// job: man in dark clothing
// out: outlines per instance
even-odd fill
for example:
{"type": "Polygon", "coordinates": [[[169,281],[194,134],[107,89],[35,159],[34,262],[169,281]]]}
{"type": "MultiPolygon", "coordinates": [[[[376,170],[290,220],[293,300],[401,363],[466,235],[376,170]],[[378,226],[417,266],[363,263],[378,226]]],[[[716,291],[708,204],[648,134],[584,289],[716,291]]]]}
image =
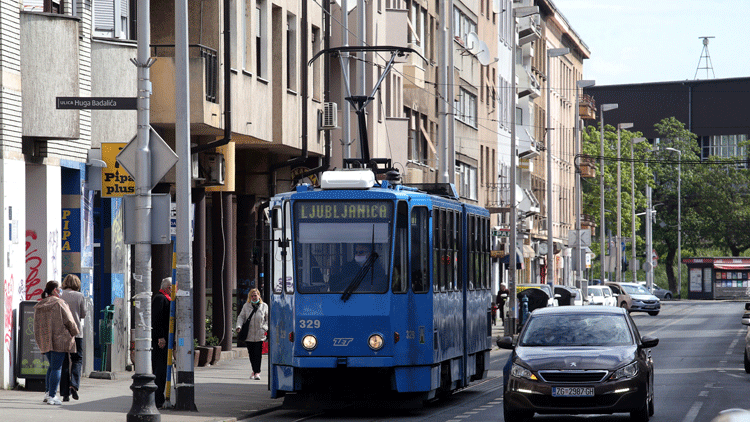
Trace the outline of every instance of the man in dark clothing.
{"type": "Polygon", "coordinates": [[[155,395],[155,403],[157,408],[161,408],[164,404],[165,400],[165,389],[167,378],[167,365],[168,351],[167,342],[169,334],[171,291],[172,282],[171,277],[163,278],[159,291],[153,296],[152,303],[152,351],[151,355],[153,372],[156,378],[155,381],[157,388],[155,395]]]}

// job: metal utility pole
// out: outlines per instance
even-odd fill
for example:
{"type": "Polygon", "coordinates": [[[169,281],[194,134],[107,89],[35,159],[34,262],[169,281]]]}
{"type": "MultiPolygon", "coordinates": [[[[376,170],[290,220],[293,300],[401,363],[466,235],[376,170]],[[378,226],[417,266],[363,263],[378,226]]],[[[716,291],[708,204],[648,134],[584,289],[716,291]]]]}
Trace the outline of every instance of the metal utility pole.
{"type": "MultiPolygon", "coordinates": [[[[351,133],[350,122],[351,106],[348,101],[343,101],[342,108],[342,136],[343,158],[351,158],[351,133]]],[[[341,4],[342,10],[342,42],[343,46],[349,46],[349,0],[342,0],[341,4]]],[[[344,60],[339,63],[343,64],[342,69],[343,77],[341,81],[341,92],[348,92],[349,88],[346,82],[349,80],[350,58],[349,53],[343,53],[344,60]]]]}
{"type": "Polygon", "coordinates": [[[136,238],[133,280],[135,285],[135,295],[133,299],[135,318],[135,373],[131,387],[133,394],[133,404],[127,415],[127,421],[160,421],[160,415],[155,405],[155,396],[156,386],[151,363],[152,328],[151,301],[151,218],[152,206],[151,187],[150,114],[150,97],[151,93],[150,70],[153,61],[150,57],[150,2],[146,0],[137,0],[137,57],[134,62],[138,69],[137,128],[136,174],[133,175],[136,182],[135,203],[135,220],[140,223],[136,225],[135,234],[136,238]]]}
{"type": "Polygon", "coordinates": [[[453,117],[449,115],[452,105],[450,88],[448,84],[448,64],[449,46],[452,41],[448,22],[451,18],[452,14],[452,10],[448,9],[448,1],[439,1],[440,37],[439,47],[438,62],[437,78],[438,80],[439,94],[442,100],[438,102],[439,123],[438,128],[440,147],[438,178],[440,182],[446,183],[450,181],[448,173],[449,166],[448,165],[448,120],[453,117]]]}
{"type": "MultiPolygon", "coordinates": [[[[581,230],[582,187],[581,174],[579,161],[576,173],[576,202],[575,206],[576,212],[576,231],[577,229],[576,242],[577,259],[576,266],[578,279],[582,281],[577,282],[577,287],[581,289],[583,297],[587,299],[587,283],[583,283],[584,265],[582,257],[581,230]]],[[[576,101],[574,106],[575,116],[574,128],[575,146],[575,152],[578,154],[582,153],[582,144],[580,140],[581,134],[579,107],[580,103],[579,98],[579,91],[583,88],[594,86],[595,80],[578,80],[576,83],[576,101]]]]}
{"type": "Polygon", "coordinates": [[[181,410],[196,410],[194,388],[193,297],[191,231],[191,165],[190,142],[189,70],[188,37],[188,7],[187,0],[175,0],[175,90],[176,130],[175,147],[179,160],[176,170],[176,195],[177,205],[176,238],[176,275],[177,293],[173,299],[176,303],[175,346],[177,361],[175,408],[181,410]]]}
{"type": "MultiPolygon", "coordinates": [[[[631,139],[630,148],[631,185],[631,212],[632,216],[631,225],[631,233],[632,239],[631,243],[632,253],[632,273],[633,283],[637,283],[637,271],[638,269],[636,265],[637,258],[636,253],[636,236],[635,225],[636,218],[635,205],[635,192],[634,153],[634,145],[647,140],[641,137],[631,139]]],[[[646,254],[648,257],[648,252],[646,254]]]]}
{"type": "Polygon", "coordinates": [[[622,228],[621,207],[622,209],[621,192],[621,137],[620,133],[622,129],[632,128],[633,124],[631,123],[619,123],[617,126],[617,226],[616,249],[616,273],[615,277],[617,282],[622,282],[622,228]]]}
{"type": "Polygon", "coordinates": [[[606,254],[605,223],[604,182],[604,124],[603,115],[604,111],[608,111],[618,108],[618,104],[613,103],[611,104],[604,104],[600,105],[600,227],[600,233],[601,249],[600,253],[601,271],[601,283],[603,283],[605,279],[605,262],[606,254]]]}

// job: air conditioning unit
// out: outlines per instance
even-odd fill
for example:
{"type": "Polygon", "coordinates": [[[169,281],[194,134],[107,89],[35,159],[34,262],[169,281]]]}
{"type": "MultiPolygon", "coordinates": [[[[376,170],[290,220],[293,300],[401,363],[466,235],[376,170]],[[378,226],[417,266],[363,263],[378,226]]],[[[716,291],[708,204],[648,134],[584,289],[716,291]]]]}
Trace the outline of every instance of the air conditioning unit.
{"type": "Polygon", "coordinates": [[[323,112],[321,118],[321,130],[330,130],[338,128],[337,119],[338,114],[337,109],[337,103],[333,102],[324,102],[323,105],[323,112]]]}
{"type": "Polygon", "coordinates": [[[219,186],[224,185],[225,171],[225,160],[222,153],[201,153],[199,159],[199,180],[203,181],[199,184],[202,186],[219,186]]]}

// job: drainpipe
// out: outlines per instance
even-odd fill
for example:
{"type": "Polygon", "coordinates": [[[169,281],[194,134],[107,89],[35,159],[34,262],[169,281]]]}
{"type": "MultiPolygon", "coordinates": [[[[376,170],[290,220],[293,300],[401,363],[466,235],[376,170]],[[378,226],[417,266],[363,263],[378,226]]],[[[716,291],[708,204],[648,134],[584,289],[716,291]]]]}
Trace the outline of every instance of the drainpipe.
{"type": "Polygon", "coordinates": [[[231,42],[230,36],[231,34],[230,25],[230,0],[223,0],[223,7],[224,11],[223,22],[224,30],[223,37],[224,49],[223,53],[224,69],[223,75],[224,79],[224,100],[225,108],[224,115],[225,119],[224,138],[204,145],[199,145],[191,148],[191,154],[195,154],[204,151],[213,149],[227,144],[232,140],[231,133],[231,62],[230,46],[231,42]]]}

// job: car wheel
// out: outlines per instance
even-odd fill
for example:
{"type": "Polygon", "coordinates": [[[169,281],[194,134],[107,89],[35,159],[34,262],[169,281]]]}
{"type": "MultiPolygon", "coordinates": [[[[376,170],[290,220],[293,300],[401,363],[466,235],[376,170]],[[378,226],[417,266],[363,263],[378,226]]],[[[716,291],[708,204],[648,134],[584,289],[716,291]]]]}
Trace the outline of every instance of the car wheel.
{"type": "Polygon", "coordinates": [[[744,368],[746,373],[750,373],[750,360],[748,357],[747,350],[745,350],[744,357],[744,368]]]}
{"type": "Polygon", "coordinates": [[[628,310],[628,312],[630,312],[628,308],[627,302],[625,302],[623,301],[620,305],[621,308],[628,310]]]}
{"type": "Polygon", "coordinates": [[[647,313],[651,316],[657,316],[659,313],[659,311],[650,311],[647,313]]]}
{"type": "Polygon", "coordinates": [[[649,410],[649,400],[647,395],[646,399],[643,405],[643,407],[636,411],[630,412],[631,421],[636,422],[648,422],[650,417],[649,410]]]}
{"type": "Polygon", "coordinates": [[[514,421],[523,422],[530,421],[533,417],[534,413],[529,411],[525,411],[511,408],[507,405],[505,399],[504,401],[503,409],[504,415],[504,421],[514,421]]]}
{"type": "Polygon", "coordinates": [[[670,300],[672,299],[672,295],[670,293],[666,293],[664,297],[665,300],[670,300]]]}

